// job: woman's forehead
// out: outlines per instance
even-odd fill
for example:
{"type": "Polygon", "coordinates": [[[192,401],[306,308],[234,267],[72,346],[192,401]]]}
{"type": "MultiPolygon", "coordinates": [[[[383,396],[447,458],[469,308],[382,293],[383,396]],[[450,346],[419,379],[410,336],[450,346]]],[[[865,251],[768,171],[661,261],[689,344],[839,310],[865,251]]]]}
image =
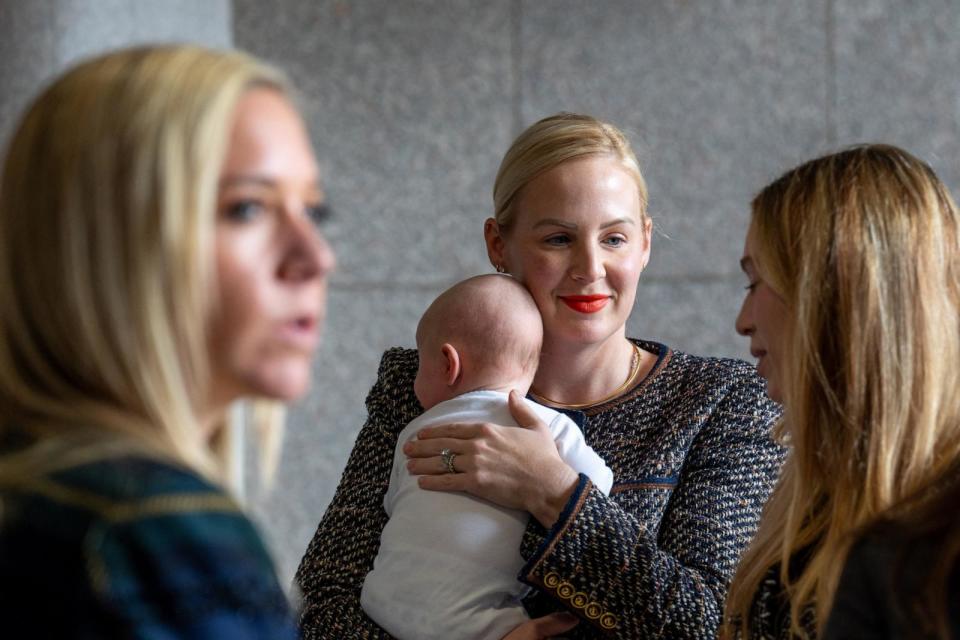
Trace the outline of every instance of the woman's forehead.
{"type": "Polygon", "coordinates": [[[527,226],[540,225],[544,219],[573,224],[602,224],[619,219],[637,221],[640,217],[640,196],[635,180],[615,159],[606,157],[592,157],[567,161],[540,174],[524,187],[514,205],[518,223],[527,226]]]}

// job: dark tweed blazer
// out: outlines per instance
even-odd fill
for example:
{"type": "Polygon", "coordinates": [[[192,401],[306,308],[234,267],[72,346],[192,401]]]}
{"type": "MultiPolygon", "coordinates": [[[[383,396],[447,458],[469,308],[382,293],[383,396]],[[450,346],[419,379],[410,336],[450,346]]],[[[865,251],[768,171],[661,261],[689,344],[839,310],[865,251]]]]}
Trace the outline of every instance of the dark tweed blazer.
{"type": "MultiPolygon", "coordinates": [[[[711,638],[717,633],[725,592],[741,552],[755,531],[761,509],[777,477],[785,453],[769,436],[780,409],[766,398],[764,383],[752,366],[738,360],[691,357],[656,343],[637,341],[642,348],[660,356],[652,372],[633,389],[613,401],[588,409],[581,418],[585,439],[614,471],[614,487],[606,498],[584,475],[556,525],[548,532],[532,518],[520,550],[527,563],[518,578],[537,589],[524,603],[533,616],[560,610],[570,611],[583,620],[569,638],[711,638]]],[[[422,411],[412,391],[418,357],[414,350],[390,349],[383,356],[377,381],[367,398],[368,420],[360,433],[335,496],[304,556],[296,577],[303,594],[301,626],[305,638],[388,638],[360,609],[359,596],[364,576],[370,571],[387,517],[382,507],[398,432],[422,411]]]]}

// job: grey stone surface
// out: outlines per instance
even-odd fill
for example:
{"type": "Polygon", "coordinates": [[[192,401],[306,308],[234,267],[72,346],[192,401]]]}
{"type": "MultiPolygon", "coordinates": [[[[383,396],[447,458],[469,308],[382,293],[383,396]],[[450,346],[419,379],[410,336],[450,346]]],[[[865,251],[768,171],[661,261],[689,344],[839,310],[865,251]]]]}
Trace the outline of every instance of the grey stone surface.
{"type": "Polygon", "coordinates": [[[734,321],[742,302],[746,280],[733,278],[714,279],[701,280],[641,280],[634,309],[627,325],[627,334],[633,337],[646,338],[661,342],[675,349],[699,355],[739,358],[752,362],[747,339],[736,335],[734,328],[734,321]]]}
{"type": "Polygon", "coordinates": [[[51,27],[55,14],[55,3],[47,0],[32,3],[20,2],[0,2],[0,149],[6,149],[8,138],[15,123],[19,118],[28,100],[38,89],[43,80],[51,74],[58,63],[56,42],[57,32],[51,27]]]}
{"type": "Polygon", "coordinates": [[[957,72],[960,61],[960,3],[950,0],[915,0],[907,5],[896,0],[836,0],[836,90],[838,142],[843,145],[864,142],[887,142],[901,146],[929,162],[956,195],[960,185],[960,77],[957,72]]]}
{"type": "Polygon", "coordinates": [[[625,0],[585,3],[575,0],[556,0],[549,2],[522,2],[520,49],[522,114],[525,124],[556,111],[584,111],[609,120],[630,132],[650,188],[651,211],[662,234],[657,254],[648,271],[651,277],[706,276],[734,273],[751,195],[784,169],[823,147],[825,140],[826,49],[825,4],[822,0],[791,2],[682,2],[658,0],[640,3],[625,0]]]}
{"type": "Polygon", "coordinates": [[[146,42],[194,42],[215,47],[232,46],[231,0],[156,0],[149,2],[138,0],[7,0],[0,3],[0,134],[0,144],[4,144],[19,115],[32,97],[47,82],[66,67],[82,58],[117,47],[146,42]]]}
{"type": "Polygon", "coordinates": [[[510,3],[503,0],[480,2],[442,0],[407,2],[299,2],[269,3],[241,0],[235,3],[235,36],[237,44],[287,69],[307,101],[316,148],[325,165],[327,186],[338,215],[327,230],[334,245],[344,248],[335,282],[399,286],[461,278],[488,267],[482,243],[482,224],[490,209],[492,181],[500,156],[510,141],[510,3]]]}
{"type": "Polygon", "coordinates": [[[60,64],[68,64],[74,60],[105,50],[137,43],[158,42],[194,42],[215,47],[228,47],[232,45],[232,5],[230,0],[154,0],[147,2],[140,0],[70,0],[61,3],[63,8],[58,13],[56,21],[60,31],[58,51],[60,64]]]}

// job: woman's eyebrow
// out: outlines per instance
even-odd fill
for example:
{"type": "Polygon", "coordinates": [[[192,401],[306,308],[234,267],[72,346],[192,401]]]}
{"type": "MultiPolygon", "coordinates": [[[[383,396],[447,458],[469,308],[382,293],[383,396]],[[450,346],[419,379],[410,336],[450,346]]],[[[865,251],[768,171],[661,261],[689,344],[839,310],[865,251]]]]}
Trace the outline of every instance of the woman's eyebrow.
{"type": "MultiPolygon", "coordinates": [[[[577,224],[558,219],[546,218],[539,221],[533,225],[534,229],[544,226],[557,226],[568,229],[575,230],[579,227],[577,224]]],[[[634,220],[627,218],[618,218],[602,224],[599,228],[603,229],[620,224],[634,224],[634,220]]]]}
{"type": "MultiPolygon", "coordinates": [[[[236,174],[224,176],[219,183],[219,189],[237,186],[256,186],[271,189],[278,189],[279,185],[277,181],[269,177],[253,174],[236,174]]],[[[306,185],[309,190],[316,193],[322,200],[325,195],[320,180],[316,180],[306,185]]]]}
{"type": "Polygon", "coordinates": [[[220,186],[224,187],[248,184],[253,184],[265,187],[274,187],[276,184],[274,180],[263,176],[242,174],[228,175],[220,179],[220,186]]]}
{"type": "Polygon", "coordinates": [[[753,269],[753,259],[749,256],[743,256],[739,262],[741,270],[747,273],[751,272],[753,269]]]}
{"type": "Polygon", "coordinates": [[[533,226],[534,229],[544,226],[558,226],[564,228],[573,230],[577,229],[577,224],[558,219],[546,218],[536,222],[533,226]]]}

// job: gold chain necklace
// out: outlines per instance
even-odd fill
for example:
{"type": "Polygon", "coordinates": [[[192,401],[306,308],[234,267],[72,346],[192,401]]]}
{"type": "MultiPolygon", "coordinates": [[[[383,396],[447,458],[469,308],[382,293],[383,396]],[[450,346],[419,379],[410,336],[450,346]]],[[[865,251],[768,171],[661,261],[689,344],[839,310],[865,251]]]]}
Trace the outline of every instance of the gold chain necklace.
{"type": "Polygon", "coordinates": [[[584,403],[565,403],[554,400],[528,390],[529,395],[542,404],[550,405],[567,409],[580,409],[604,403],[620,395],[632,385],[635,383],[640,371],[640,349],[636,344],[631,342],[633,349],[633,354],[631,362],[631,369],[625,381],[610,394],[598,400],[584,403]]]}

